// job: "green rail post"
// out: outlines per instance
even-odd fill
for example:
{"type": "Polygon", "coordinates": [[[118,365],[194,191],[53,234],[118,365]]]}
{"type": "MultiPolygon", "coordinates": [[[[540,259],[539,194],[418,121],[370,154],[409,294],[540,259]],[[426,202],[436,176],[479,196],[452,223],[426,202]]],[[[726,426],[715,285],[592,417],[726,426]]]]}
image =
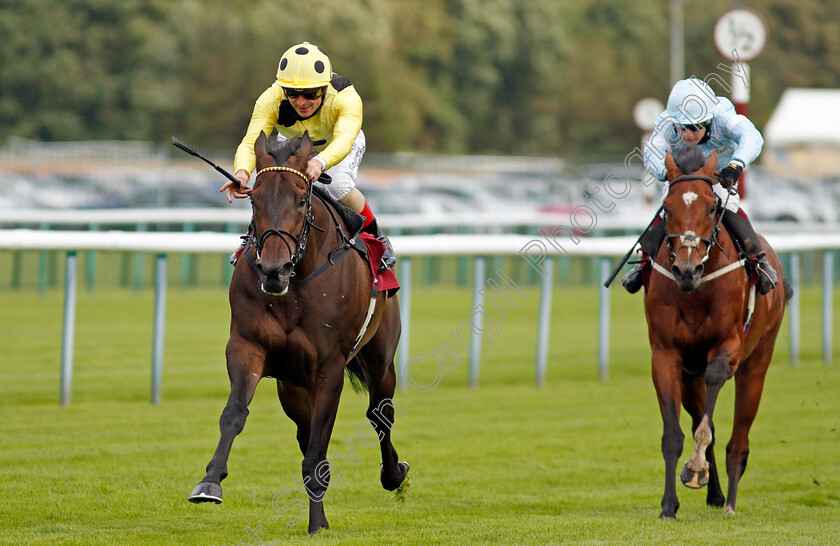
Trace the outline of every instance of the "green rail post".
{"type": "MultiPolygon", "coordinates": [[[[97,259],[97,253],[92,250],[86,252],[86,276],[85,276],[87,291],[93,291],[95,287],[95,283],[97,259]]],[[[94,222],[89,225],[89,231],[98,231],[100,226],[94,222]]]]}
{"type": "MultiPolygon", "coordinates": [[[[38,282],[37,286],[39,295],[46,293],[48,272],[48,251],[39,251],[38,256],[38,282]]],[[[38,229],[45,230],[49,230],[49,223],[41,223],[38,229]]]]}
{"type": "Polygon", "coordinates": [[[21,284],[22,260],[22,251],[18,250],[12,251],[12,268],[11,287],[15,289],[20,288],[21,284]]]}
{"type": "MultiPolygon", "coordinates": [[[[229,262],[229,256],[225,255],[224,257],[221,281],[222,286],[229,286],[232,275],[234,269],[229,262]]],[[[237,233],[239,229],[237,224],[231,222],[226,225],[226,233],[237,233]]],[[[230,250],[232,252],[237,249],[234,248],[230,250]]]]}
{"type": "MultiPolygon", "coordinates": [[[[133,257],[133,286],[135,291],[140,291],[143,285],[143,281],[145,264],[145,254],[141,252],[136,252],[133,257]]],[[[144,232],[148,231],[148,225],[144,222],[137,223],[136,232],[144,232]]]]}
{"type": "MultiPolygon", "coordinates": [[[[194,263],[195,259],[194,255],[189,253],[185,253],[181,255],[180,262],[180,286],[182,290],[188,288],[193,282],[194,263]]],[[[196,232],[196,225],[192,222],[186,222],[183,227],[183,232],[196,232]]]]}

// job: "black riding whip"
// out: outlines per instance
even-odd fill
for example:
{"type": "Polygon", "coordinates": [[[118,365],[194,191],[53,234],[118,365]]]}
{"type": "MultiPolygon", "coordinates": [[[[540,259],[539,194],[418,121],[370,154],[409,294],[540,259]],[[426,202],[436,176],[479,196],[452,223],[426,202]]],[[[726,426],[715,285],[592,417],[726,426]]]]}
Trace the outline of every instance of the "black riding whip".
{"type": "Polygon", "coordinates": [[[653,218],[646,228],[642,232],[638,239],[634,243],[630,250],[619,263],[610,276],[605,282],[604,285],[607,289],[622,268],[630,258],[637,245],[646,232],[649,230],[658,217],[664,206],[663,203],[657,210],[653,218]]]}
{"type": "MultiPolygon", "coordinates": [[[[174,137],[172,137],[172,144],[191,155],[198,157],[212,166],[223,175],[230,180],[238,184],[240,188],[244,185],[226,170],[218,166],[200,154],[198,151],[174,137]]],[[[326,185],[330,184],[332,180],[330,174],[322,173],[318,179],[319,182],[326,185]]]]}
{"type": "Polygon", "coordinates": [[[172,139],[172,144],[189,154],[199,158],[215,168],[220,173],[233,182],[237,184],[237,187],[241,187],[244,185],[236,178],[226,170],[218,166],[202,155],[196,150],[182,142],[173,136],[172,139]]]}

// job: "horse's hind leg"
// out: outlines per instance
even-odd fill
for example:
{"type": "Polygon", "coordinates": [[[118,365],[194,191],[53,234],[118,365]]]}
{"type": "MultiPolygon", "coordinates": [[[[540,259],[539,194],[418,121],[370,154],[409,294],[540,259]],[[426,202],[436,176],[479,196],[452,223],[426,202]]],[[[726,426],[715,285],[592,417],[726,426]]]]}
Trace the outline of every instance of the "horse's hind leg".
{"type": "Polygon", "coordinates": [[[259,374],[254,373],[244,364],[230,365],[233,361],[229,352],[228,357],[231,388],[229,397],[220,419],[220,439],[215,452],[206,468],[206,475],[194,489],[189,498],[190,502],[211,502],[222,503],[222,491],[220,483],[228,474],[227,467],[227,462],[234,439],[243,429],[249,412],[248,407],[251,401],[260,378],[259,374]]]}
{"type": "MultiPolygon", "coordinates": [[[[684,467],[680,477],[684,484],[691,487],[692,482],[701,487],[708,482],[707,497],[707,504],[711,506],[722,507],[725,501],[720,485],[719,475],[714,455],[715,433],[713,423],[711,429],[711,442],[706,449],[705,455],[708,466],[708,475],[691,473],[690,477],[686,472],[688,467],[684,467]]],[[[706,396],[706,386],[703,378],[682,372],[683,395],[683,405],[692,419],[692,433],[695,433],[701,422],[706,396]]]]}
{"type": "Polygon", "coordinates": [[[380,477],[383,488],[390,491],[397,489],[403,482],[409,469],[408,462],[398,462],[398,455],[391,441],[391,433],[395,420],[395,414],[398,410],[402,416],[406,415],[393,400],[394,390],[396,377],[393,366],[389,366],[384,375],[377,378],[368,376],[370,395],[370,400],[366,415],[378,435],[382,458],[380,477]]]}
{"type": "Polygon", "coordinates": [[[391,491],[397,489],[403,482],[409,469],[408,462],[398,462],[398,455],[391,441],[391,430],[394,424],[396,410],[404,417],[404,413],[393,401],[396,382],[396,376],[393,361],[399,336],[398,307],[395,300],[390,300],[377,333],[362,350],[359,356],[362,361],[370,396],[366,414],[377,434],[382,456],[380,479],[384,489],[391,491]]]}
{"type": "Polygon", "coordinates": [[[734,515],[737,492],[739,481],[745,470],[749,453],[748,435],[758,409],[770,356],[763,357],[759,355],[754,352],[750,359],[742,364],[735,376],[735,410],[732,436],[726,448],[727,456],[728,494],[724,511],[724,515],[734,515]],[[749,364],[762,363],[754,368],[749,364]],[[766,362],[761,362],[762,358],[766,358],[766,362]]]}

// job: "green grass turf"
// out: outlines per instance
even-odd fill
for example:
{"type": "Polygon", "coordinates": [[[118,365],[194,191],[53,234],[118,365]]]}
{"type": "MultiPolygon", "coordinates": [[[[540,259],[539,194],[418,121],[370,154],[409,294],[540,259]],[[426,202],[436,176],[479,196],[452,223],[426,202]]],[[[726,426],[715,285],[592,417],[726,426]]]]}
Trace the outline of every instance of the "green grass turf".
{"type": "MultiPolygon", "coordinates": [[[[495,313],[497,339],[484,335],[479,389],[467,387],[467,355],[429,391],[399,390],[395,399],[405,416],[399,417],[392,437],[401,459],[411,462],[410,487],[400,497],[382,490],[378,481],[379,451],[360,444],[354,430],[364,419],[366,397],[345,389],[330,447],[334,481],[324,504],[332,528],[317,535],[316,542],[350,544],[430,543],[788,544],[836,542],[840,531],[838,428],[840,380],[837,365],[821,364],[820,288],[802,289],[802,361],[797,368],[789,365],[787,320],[782,329],[759,413],[752,431],[749,467],[741,483],[735,518],[705,506],[705,492],[679,488],[681,506],[677,523],[657,520],[664,479],[660,448],[661,422],[649,370],[649,352],[641,298],[613,289],[609,381],[597,379],[597,291],[593,288],[557,289],[554,294],[547,385],[534,388],[538,288],[524,286],[525,297],[495,313]]],[[[257,390],[245,430],[233,445],[222,505],[192,505],[185,498],[201,478],[218,439],[218,419],[228,391],[223,353],[228,329],[227,296],[223,289],[169,290],[162,405],[149,405],[153,292],[111,289],[79,293],[72,400],[69,408],[58,407],[62,292],[0,291],[0,544],[212,544],[309,543],[305,521],[291,526],[297,511],[280,508],[305,496],[294,488],[301,461],[291,422],[282,413],[272,381],[264,381],[257,390]]],[[[473,306],[467,289],[422,287],[413,293],[410,355],[424,357],[411,370],[416,383],[430,383],[436,372],[430,352],[467,318],[473,306]]],[[[726,384],[715,412],[719,461],[731,430],[733,385],[726,384]]],[[[689,431],[689,420],[683,415],[683,432],[689,431]]],[[[683,458],[691,451],[689,433],[683,458]]]]}

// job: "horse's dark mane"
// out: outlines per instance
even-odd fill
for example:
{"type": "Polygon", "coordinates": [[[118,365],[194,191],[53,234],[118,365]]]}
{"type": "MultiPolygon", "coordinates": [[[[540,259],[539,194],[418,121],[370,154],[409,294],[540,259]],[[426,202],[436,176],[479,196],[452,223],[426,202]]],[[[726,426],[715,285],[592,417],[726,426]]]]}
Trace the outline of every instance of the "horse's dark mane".
{"type": "Polygon", "coordinates": [[[690,144],[682,147],[678,150],[674,156],[675,165],[685,174],[692,174],[701,169],[706,164],[706,159],[700,146],[694,144],[690,144]]]}
{"type": "Polygon", "coordinates": [[[295,154],[299,151],[302,140],[302,138],[279,141],[276,137],[276,133],[273,133],[268,139],[266,146],[266,152],[270,154],[274,158],[278,165],[283,165],[290,156],[295,154]]]}

